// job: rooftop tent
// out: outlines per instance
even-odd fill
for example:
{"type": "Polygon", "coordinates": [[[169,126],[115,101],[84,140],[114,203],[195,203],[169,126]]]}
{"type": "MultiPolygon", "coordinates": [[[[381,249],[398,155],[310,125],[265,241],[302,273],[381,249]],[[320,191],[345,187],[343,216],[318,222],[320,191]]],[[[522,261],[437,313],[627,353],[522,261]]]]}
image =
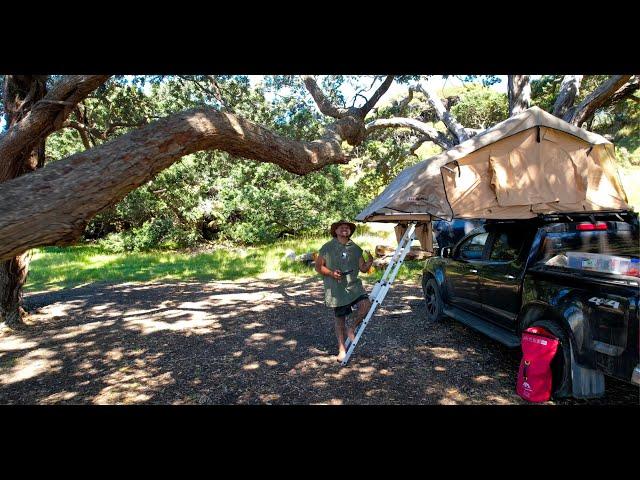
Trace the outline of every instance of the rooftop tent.
{"type": "Polygon", "coordinates": [[[616,169],[613,144],[600,135],[581,129],[536,107],[531,108],[502,122],[447,151],[405,169],[355,219],[359,221],[380,222],[401,222],[414,221],[429,224],[433,217],[449,220],[454,218],[509,219],[533,218],[540,214],[567,212],[621,211],[630,209],[616,169]]]}

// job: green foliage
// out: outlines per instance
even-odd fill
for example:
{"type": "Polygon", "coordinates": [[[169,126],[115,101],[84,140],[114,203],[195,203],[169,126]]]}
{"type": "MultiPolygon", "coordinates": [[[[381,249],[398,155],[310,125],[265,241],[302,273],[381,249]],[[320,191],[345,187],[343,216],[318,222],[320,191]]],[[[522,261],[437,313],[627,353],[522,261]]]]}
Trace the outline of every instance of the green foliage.
{"type": "MultiPolygon", "coordinates": [[[[353,219],[402,169],[439,152],[440,148],[427,141],[414,155],[408,150],[421,136],[408,129],[389,129],[375,132],[359,147],[342,146],[354,158],[348,165],[327,167],[320,171],[304,176],[293,175],[272,164],[263,164],[234,157],[223,152],[203,152],[185,157],[91,220],[85,231],[86,240],[99,240],[106,252],[139,252],[162,247],[184,247],[207,241],[249,245],[266,244],[293,236],[310,236],[324,233],[329,224],[339,218],[353,219]]],[[[317,139],[330,119],[321,114],[298,75],[265,76],[261,83],[252,84],[247,76],[219,75],[214,77],[225,102],[220,101],[208,75],[166,75],[162,76],[114,76],[87,99],[69,119],[86,125],[89,144],[95,146],[170,113],[207,105],[232,111],[285,137],[306,141],[317,139]]],[[[488,88],[498,78],[494,76],[465,76],[463,80],[473,84],[462,87],[446,87],[443,91],[454,115],[467,128],[487,128],[507,117],[507,97],[488,88]]],[[[601,111],[588,127],[599,133],[610,135],[618,147],[618,155],[623,166],[640,164],[638,101],[627,100],[601,111]]],[[[346,98],[345,87],[369,97],[383,77],[365,76],[328,75],[318,77],[318,82],[328,97],[338,106],[348,107],[362,103],[363,97],[346,98]]],[[[444,133],[446,128],[435,119],[425,98],[420,94],[401,112],[399,98],[380,105],[371,118],[403,116],[421,119],[444,133]]],[[[47,137],[46,161],[54,161],[84,150],[85,146],[77,130],[68,127],[47,137]]],[[[563,76],[554,75],[532,82],[533,103],[551,110],[563,76]]],[[[591,92],[602,80],[601,76],[585,76],[580,98],[591,92]]],[[[417,75],[396,78],[397,83],[410,84],[419,79],[417,75]]]]}
{"type": "Polygon", "coordinates": [[[488,88],[474,85],[460,95],[460,99],[451,109],[451,111],[459,122],[467,128],[486,129],[501,121],[505,120],[508,116],[508,99],[506,94],[499,93],[488,88]]]}
{"type": "Polygon", "coordinates": [[[173,233],[175,237],[175,231],[173,223],[170,219],[164,218],[154,218],[153,220],[144,222],[141,227],[135,228],[119,233],[113,233],[106,236],[103,240],[99,242],[106,252],[121,253],[127,251],[131,251],[136,252],[150,250],[156,248],[171,239],[173,233]]]}
{"type": "Polygon", "coordinates": [[[551,112],[555,101],[559,92],[563,77],[563,75],[545,75],[538,79],[531,81],[531,104],[536,106],[548,112],[551,112]]]}

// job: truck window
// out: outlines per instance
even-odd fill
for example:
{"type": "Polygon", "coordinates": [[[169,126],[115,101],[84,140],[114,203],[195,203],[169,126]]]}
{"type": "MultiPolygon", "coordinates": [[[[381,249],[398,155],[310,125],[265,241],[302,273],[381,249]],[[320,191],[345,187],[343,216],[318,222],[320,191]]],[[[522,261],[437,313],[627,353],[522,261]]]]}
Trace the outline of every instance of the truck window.
{"type": "Polygon", "coordinates": [[[521,230],[519,231],[510,231],[497,233],[490,254],[490,260],[497,261],[515,261],[520,255],[525,238],[525,232],[521,230]]]}
{"type": "Polygon", "coordinates": [[[545,236],[538,261],[543,263],[547,266],[553,266],[625,275],[640,276],[638,271],[640,250],[638,229],[637,225],[621,222],[597,222],[596,224],[586,223],[555,224],[544,227],[545,236]]]}
{"type": "Polygon", "coordinates": [[[476,235],[468,239],[460,246],[459,251],[459,257],[466,260],[481,260],[482,258],[484,247],[488,237],[489,233],[484,232],[476,235]]]}

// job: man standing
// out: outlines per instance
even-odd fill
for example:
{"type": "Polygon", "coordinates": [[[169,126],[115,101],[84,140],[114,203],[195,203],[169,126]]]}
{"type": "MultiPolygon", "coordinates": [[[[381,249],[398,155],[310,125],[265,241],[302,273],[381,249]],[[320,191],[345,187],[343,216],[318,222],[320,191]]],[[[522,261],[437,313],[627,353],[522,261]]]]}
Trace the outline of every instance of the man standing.
{"type": "Polygon", "coordinates": [[[368,272],[373,262],[373,257],[368,251],[369,261],[365,261],[363,257],[363,250],[350,239],[356,228],[355,224],[342,220],[331,225],[330,230],[333,239],[323,245],[316,260],[316,270],[323,276],[326,306],[334,308],[335,320],[335,330],[338,342],[338,355],[337,359],[340,363],[346,355],[345,342],[347,336],[353,341],[356,329],[366,315],[371,305],[370,301],[358,276],[358,272],[368,272]],[[346,316],[351,314],[353,305],[357,305],[357,314],[353,327],[346,329],[346,316]]]}

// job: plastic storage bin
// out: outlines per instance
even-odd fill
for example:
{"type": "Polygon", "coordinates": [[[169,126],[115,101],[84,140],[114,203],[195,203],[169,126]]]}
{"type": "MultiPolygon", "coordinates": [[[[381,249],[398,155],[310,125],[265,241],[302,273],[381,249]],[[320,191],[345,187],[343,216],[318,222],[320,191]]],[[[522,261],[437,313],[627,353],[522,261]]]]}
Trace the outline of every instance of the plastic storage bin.
{"type": "MultiPolygon", "coordinates": [[[[578,269],[625,275],[629,275],[632,270],[632,258],[621,257],[603,254],[599,254],[580,252],[570,252],[566,252],[569,267],[578,269]]],[[[637,258],[635,264],[637,270],[637,258]]]]}

